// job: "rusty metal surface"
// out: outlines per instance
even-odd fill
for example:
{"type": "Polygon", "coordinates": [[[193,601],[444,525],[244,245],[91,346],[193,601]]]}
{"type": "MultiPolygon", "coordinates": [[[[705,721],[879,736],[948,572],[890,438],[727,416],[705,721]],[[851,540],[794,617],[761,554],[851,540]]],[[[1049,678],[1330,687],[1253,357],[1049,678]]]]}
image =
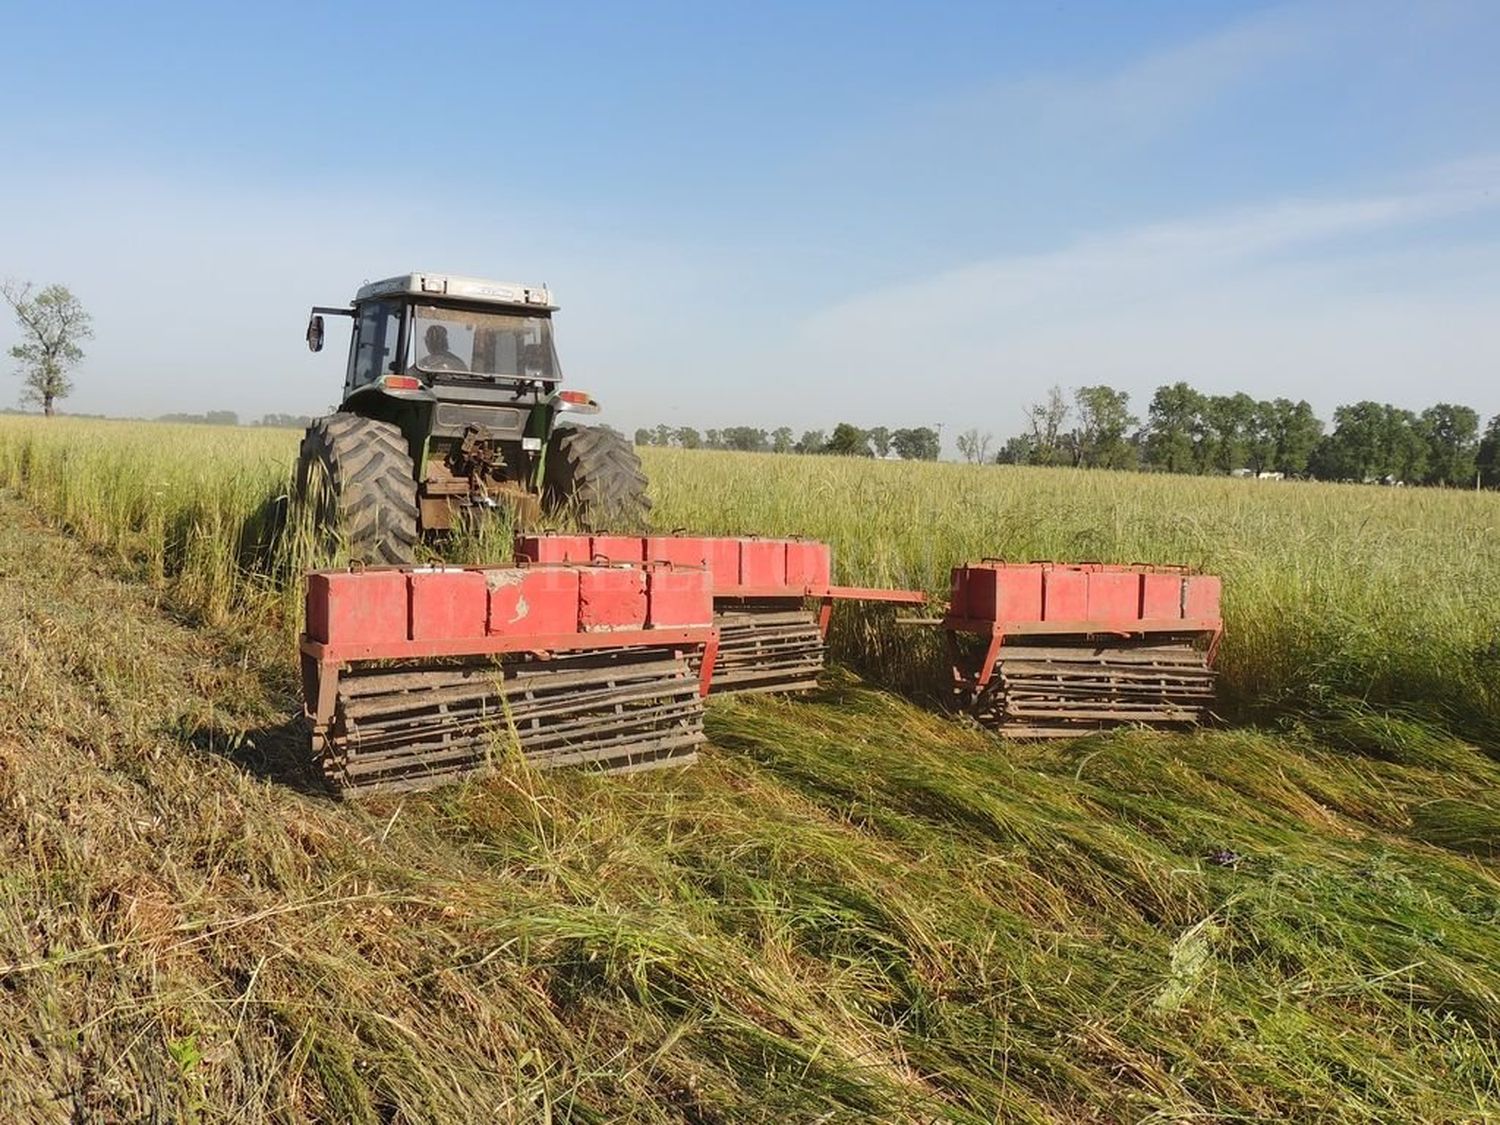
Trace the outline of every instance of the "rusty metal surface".
{"type": "Polygon", "coordinates": [[[579,766],[611,772],[691,763],[704,739],[702,699],[698,676],[683,656],[662,649],[619,649],[544,660],[518,654],[495,660],[408,662],[354,668],[338,678],[331,723],[313,733],[313,747],[332,786],[347,794],[421,790],[477,774],[515,753],[537,768],[579,766]]]}
{"type": "Polygon", "coordinates": [[[1206,722],[1214,696],[1214,675],[1208,652],[1200,639],[1149,637],[1080,640],[1052,637],[1031,644],[1013,637],[1001,645],[987,683],[960,673],[956,684],[969,710],[982,723],[1015,738],[1075,737],[1093,731],[1134,724],[1156,727],[1188,727],[1206,722]]]}
{"type": "Polygon", "coordinates": [[[817,615],[803,608],[800,601],[779,601],[760,605],[748,604],[721,610],[714,615],[720,638],[709,692],[716,694],[739,692],[792,692],[815,688],[824,664],[825,646],[817,615]]]}

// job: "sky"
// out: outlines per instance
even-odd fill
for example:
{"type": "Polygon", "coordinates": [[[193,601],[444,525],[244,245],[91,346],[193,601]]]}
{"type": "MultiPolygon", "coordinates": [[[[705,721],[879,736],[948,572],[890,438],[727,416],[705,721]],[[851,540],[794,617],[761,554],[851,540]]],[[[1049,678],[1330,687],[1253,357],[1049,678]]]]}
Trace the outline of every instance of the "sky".
{"type": "MultiPolygon", "coordinates": [[[[419,269],[550,284],[558,301],[557,340],[568,383],[596,394],[609,424],[831,428],[837,422],[1015,433],[1047,387],[1107,383],[1128,391],[1142,414],[1156,385],[1184,379],[1204,391],[1305,398],[1326,418],[1337,404],[1371,398],[1414,409],[1447,400],[1500,414],[1500,4],[1489,0],[1268,4],[1153,0],[951,3],[822,2],[549,4],[35,4],[9,2],[0,44],[0,278],[69,285],[94,316],[95,331],[66,410],[147,417],[170,411],[325,412],[341,389],[345,329],[316,357],[302,343],[309,305],[345,303],[363,281],[419,269]]],[[[0,374],[0,405],[15,400],[20,383],[0,374]]],[[[0,348],[18,339],[0,319],[0,348]]]]}

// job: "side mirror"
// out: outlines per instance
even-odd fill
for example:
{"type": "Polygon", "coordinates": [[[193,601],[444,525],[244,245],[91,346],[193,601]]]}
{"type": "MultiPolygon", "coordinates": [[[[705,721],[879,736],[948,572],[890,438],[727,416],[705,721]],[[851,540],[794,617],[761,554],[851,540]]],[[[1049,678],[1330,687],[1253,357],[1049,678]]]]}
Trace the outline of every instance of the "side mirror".
{"type": "Polygon", "coordinates": [[[306,340],[310,351],[316,353],[321,351],[324,343],[325,333],[324,319],[321,315],[313,314],[308,323],[306,334],[306,340]]]}

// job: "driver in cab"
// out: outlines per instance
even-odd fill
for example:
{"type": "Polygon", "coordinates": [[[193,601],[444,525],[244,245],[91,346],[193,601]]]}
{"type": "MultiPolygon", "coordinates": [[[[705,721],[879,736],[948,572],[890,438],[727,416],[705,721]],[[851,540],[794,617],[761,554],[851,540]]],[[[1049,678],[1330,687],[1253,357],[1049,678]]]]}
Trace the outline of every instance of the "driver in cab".
{"type": "Polygon", "coordinates": [[[465,372],[467,368],[463,361],[449,350],[448,330],[442,325],[429,325],[425,330],[423,341],[427,353],[418,362],[418,367],[428,371],[465,372]]]}

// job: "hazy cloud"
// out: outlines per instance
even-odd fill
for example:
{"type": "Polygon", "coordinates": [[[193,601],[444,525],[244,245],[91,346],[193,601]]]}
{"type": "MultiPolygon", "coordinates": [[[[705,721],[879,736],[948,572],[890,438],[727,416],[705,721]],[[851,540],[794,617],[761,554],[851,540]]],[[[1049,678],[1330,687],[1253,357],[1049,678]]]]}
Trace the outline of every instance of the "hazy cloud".
{"type": "Polygon", "coordinates": [[[1464,398],[1488,409],[1500,408],[1493,382],[1500,354],[1500,233],[1448,243],[1435,236],[1446,221],[1487,219],[1500,208],[1500,163],[1479,159],[1422,176],[1422,187],[1402,192],[1334,200],[1290,200],[1086,237],[1054,252],[996,258],[860,295],[806,318],[799,343],[826,371],[858,371],[865,384],[884,387],[915,376],[923,386],[996,413],[998,425],[1012,424],[1020,405],[1052,382],[1114,382],[1144,396],[1155,382],[1186,378],[1207,386],[1259,386],[1277,394],[1305,394],[1322,407],[1365,393],[1424,402],[1435,394],[1464,398]],[[1400,237],[1421,229],[1433,241],[1420,249],[1400,237]]]}

